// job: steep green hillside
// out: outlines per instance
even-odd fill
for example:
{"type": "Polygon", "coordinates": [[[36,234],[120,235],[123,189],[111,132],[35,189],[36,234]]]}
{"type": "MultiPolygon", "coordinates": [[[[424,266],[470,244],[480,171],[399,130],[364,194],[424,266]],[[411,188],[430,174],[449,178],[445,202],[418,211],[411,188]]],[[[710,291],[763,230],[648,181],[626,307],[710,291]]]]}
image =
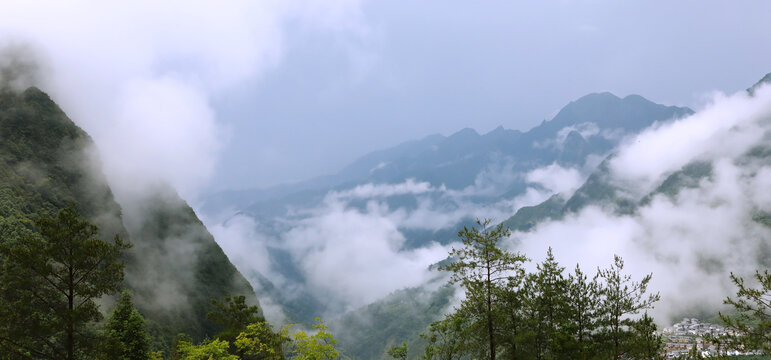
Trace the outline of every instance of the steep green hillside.
{"type": "Polygon", "coordinates": [[[640,205],[648,205],[655,195],[662,194],[671,198],[676,196],[682,190],[688,188],[693,188],[698,187],[699,183],[702,179],[709,178],[712,174],[713,167],[711,163],[698,161],[686,165],[681,170],[674,173],[669,176],[651,193],[642,198],[640,205]]]}
{"type": "Polygon", "coordinates": [[[529,230],[539,222],[545,219],[559,219],[563,214],[563,209],[565,205],[565,201],[561,194],[556,194],[551,197],[542,203],[534,206],[528,206],[520,208],[515,215],[503,222],[505,226],[512,230],[525,231],[529,230]]]}
{"type": "Polygon", "coordinates": [[[152,189],[146,189],[143,197],[125,207],[125,224],[135,246],[130,251],[126,272],[126,284],[134,291],[137,307],[150,320],[152,332],[158,335],[169,344],[181,328],[195,339],[202,339],[220,331],[206,319],[206,313],[211,310],[210,303],[211,298],[221,299],[229,295],[245,295],[249,304],[258,304],[251,286],[232,264],[192,209],[168,186],[159,185],[152,189]]]}
{"type": "Polygon", "coordinates": [[[147,318],[155,334],[168,345],[176,333],[185,332],[198,339],[213,335],[217,330],[204,319],[212,298],[220,298],[226,295],[246,295],[249,303],[256,304],[257,300],[251,287],[230,262],[192,210],[172,189],[159,187],[132,202],[127,213],[123,214],[102,174],[89,154],[93,147],[90,137],[74,124],[46,94],[34,87],[20,93],[0,91],[0,242],[13,241],[18,237],[35,231],[34,220],[42,216],[51,216],[69,203],[75,203],[83,215],[99,227],[102,236],[108,238],[117,232],[135,245],[127,254],[126,286],[136,293],[136,306],[147,318]]]}
{"type": "Polygon", "coordinates": [[[352,312],[348,313],[341,318],[330,323],[331,328],[335,333],[340,341],[340,347],[344,354],[354,359],[390,359],[386,352],[390,347],[399,345],[403,342],[409,343],[411,349],[409,358],[418,358],[420,351],[425,347],[425,343],[418,335],[422,333],[426,333],[428,324],[439,319],[444,311],[448,311],[450,307],[450,302],[455,291],[453,287],[445,285],[434,291],[429,291],[422,288],[410,288],[397,291],[383,299],[352,312]]]}
{"type": "Polygon", "coordinates": [[[52,216],[69,202],[76,202],[84,215],[90,218],[100,227],[102,234],[125,233],[120,217],[120,208],[113,200],[112,193],[101,175],[91,172],[85,150],[91,143],[90,137],[74,125],[46,94],[35,88],[31,88],[20,94],[6,91],[0,93],[0,241],[9,241],[33,230],[33,220],[41,216],[52,216]]]}
{"type": "Polygon", "coordinates": [[[593,172],[582,186],[569,198],[565,204],[563,212],[576,212],[589,205],[608,206],[612,206],[616,212],[623,213],[630,213],[634,211],[635,206],[634,202],[619,194],[619,189],[610,182],[610,171],[608,167],[611,156],[600,164],[597,169],[593,172]]]}

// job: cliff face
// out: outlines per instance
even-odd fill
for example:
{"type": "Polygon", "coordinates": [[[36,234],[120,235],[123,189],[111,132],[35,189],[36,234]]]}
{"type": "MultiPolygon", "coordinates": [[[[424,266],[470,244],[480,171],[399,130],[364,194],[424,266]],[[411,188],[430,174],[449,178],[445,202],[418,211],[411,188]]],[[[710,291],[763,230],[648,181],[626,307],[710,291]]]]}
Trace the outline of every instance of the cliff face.
{"type": "Polygon", "coordinates": [[[75,203],[83,215],[100,228],[100,236],[109,239],[114,234],[120,234],[135,246],[126,253],[126,287],[135,293],[136,306],[147,319],[152,333],[164,341],[169,341],[179,333],[186,333],[198,339],[213,335],[218,330],[204,318],[210,307],[210,300],[228,295],[245,295],[248,303],[258,304],[252,288],[231,263],[193,211],[170,187],[162,185],[146,190],[122,208],[116,201],[93,155],[93,141],[83,130],[76,126],[46,94],[33,87],[21,93],[0,90],[0,242],[9,241],[35,231],[34,220],[42,216],[52,216],[69,203],[75,203]]]}

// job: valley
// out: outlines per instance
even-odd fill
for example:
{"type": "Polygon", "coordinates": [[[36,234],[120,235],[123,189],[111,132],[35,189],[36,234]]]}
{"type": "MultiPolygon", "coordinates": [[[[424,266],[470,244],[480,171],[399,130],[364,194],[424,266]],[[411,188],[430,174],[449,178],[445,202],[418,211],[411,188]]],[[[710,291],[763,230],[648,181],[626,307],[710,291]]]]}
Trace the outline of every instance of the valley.
{"type": "Polygon", "coordinates": [[[67,1],[0,1],[0,360],[554,360],[771,359],[771,56],[771,3],[754,1],[614,2],[610,1],[490,2],[336,0],[107,2],[67,1]]]}

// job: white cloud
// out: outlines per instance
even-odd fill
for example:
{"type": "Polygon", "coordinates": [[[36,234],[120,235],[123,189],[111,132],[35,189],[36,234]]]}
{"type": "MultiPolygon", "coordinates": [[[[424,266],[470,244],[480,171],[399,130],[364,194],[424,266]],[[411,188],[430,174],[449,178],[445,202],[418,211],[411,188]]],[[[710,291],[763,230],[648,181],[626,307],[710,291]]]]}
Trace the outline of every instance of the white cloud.
{"type": "Polygon", "coordinates": [[[553,162],[553,164],[532,170],[525,175],[525,179],[527,183],[540,185],[552,193],[556,193],[567,194],[571,193],[580,187],[586,178],[578,169],[572,168],[564,168],[553,162]]]}
{"type": "Polygon", "coordinates": [[[585,139],[588,139],[595,136],[599,136],[609,140],[621,140],[626,134],[623,128],[607,129],[600,129],[595,122],[585,122],[578,124],[567,126],[559,130],[554,138],[544,140],[540,142],[533,143],[533,147],[538,148],[549,148],[562,149],[569,134],[575,131],[585,139]]]}
{"type": "Polygon", "coordinates": [[[279,325],[285,323],[287,317],[279,303],[269,296],[260,287],[258,276],[263,276],[270,280],[274,285],[283,287],[289,285],[282,273],[276,272],[272,265],[267,246],[277,246],[275,239],[268,238],[258,231],[259,225],[253,218],[242,215],[236,215],[224,222],[220,223],[213,222],[206,218],[202,219],[210,232],[217,240],[219,244],[230,260],[240,271],[245,278],[250,282],[259,296],[260,306],[268,320],[273,324],[279,325]]]}
{"type": "MultiPolygon", "coordinates": [[[[679,121],[699,128],[706,122],[720,128],[711,132],[709,144],[694,142],[701,151],[676,146],[671,148],[674,153],[658,152],[663,159],[650,157],[641,144],[648,144],[654,154],[662,144],[655,134],[670,137],[666,129],[674,128],[679,133],[688,132],[677,125],[657,126],[624,145],[615,159],[614,176],[638,174],[658,179],[694,159],[714,159],[714,174],[697,188],[683,190],[674,200],[660,194],[634,215],[620,216],[595,207],[590,207],[563,220],[541,224],[533,232],[516,234],[526,255],[537,258],[545,254],[545,246],[553,246],[557,256],[568,268],[579,262],[586,271],[609,265],[615,253],[624,257],[629,271],[638,276],[654,272],[653,289],[661,290],[664,299],[656,314],[667,315],[709,304],[705,299],[711,299],[717,307],[729,289],[727,272],[748,273],[757,262],[758,247],[770,233],[750,220],[754,211],[769,208],[771,200],[763,191],[771,181],[769,165],[761,161],[736,160],[741,152],[769,140],[760,136],[748,136],[745,131],[761,131],[769,126],[767,112],[759,111],[728,127],[712,117],[727,116],[725,110],[679,121]],[[729,149],[718,150],[718,144],[730,144],[729,149]],[[636,165],[635,172],[617,172],[636,165]],[[682,160],[663,167],[672,158],[682,160]]],[[[302,269],[311,291],[334,303],[343,303],[351,307],[365,304],[403,287],[420,285],[431,277],[426,266],[445,257],[449,248],[433,244],[417,249],[405,250],[403,229],[438,230],[453,226],[465,218],[493,218],[501,222],[522,206],[538,204],[555,192],[570,193],[585,180],[581,170],[551,164],[531,171],[523,177],[529,184],[536,184],[519,197],[485,204],[474,203],[470,199],[486,192],[491,178],[517,180],[510,167],[488,168],[475,185],[459,192],[413,180],[395,184],[365,184],[349,190],[330,192],[319,206],[301,213],[298,217],[280,220],[288,230],[277,236],[302,269]],[[415,206],[390,207],[388,197],[411,194],[416,200],[415,206]]],[[[766,92],[763,98],[741,100],[766,104],[771,93],[766,92]]],[[[718,98],[714,107],[721,109],[723,101],[736,101],[731,98],[718,98]]]]}
{"type": "Polygon", "coordinates": [[[338,304],[346,304],[352,308],[367,304],[401,288],[421,285],[433,275],[426,269],[429,265],[446,257],[449,249],[437,244],[431,244],[422,248],[402,251],[401,247],[405,239],[398,229],[398,224],[387,217],[379,216],[378,211],[364,212],[349,208],[340,203],[328,206],[320,216],[303,220],[287,233],[283,237],[296,262],[304,271],[314,294],[338,304]]]}
{"type": "Polygon", "coordinates": [[[210,99],[219,92],[261,75],[280,61],[284,40],[284,23],[291,20],[330,31],[364,31],[358,1],[343,0],[335,1],[300,0],[294,1],[228,1],[215,4],[203,1],[152,1],[112,2],[81,0],[64,3],[56,1],[11,1],[0,2],[0,37],[30,44],[37,51],[48,70],[42,88],[50,93],[76,123],[92,135],[101,153],[109,180],[119,194],[125,186],[136,186],[161,179],[170,183],[186,198],[191,199],[212,174],[221,145],[227,138],[227,126],[210,106],[210,99]]]}
{"type": "Polygon", "coordinates": [[[489,162],[489,164],[477,174],[473,184],[468,186],[460,191],[453,191],[453,195],[462,196],[464,195],[469,196],[479,195],[494,196],[504,193],[508,190],[512,183],[521,180],[521,174],[514,170],[516,159],[509,157],[496,155],[495,159],[489,162]]]}
{"type": "MultiPolygon", "coordinates": [[[[294,295],[296,285],[285,279],[264,256],[268,246],[287,251],[305,279],[305,290],[337,309],[352,309],[366,304],[402,288],[422,285],[439,274],[427,270],[429,266],[445,258],[451,248],[430,241],[417,248],[406,248],[404,230],[421,230],[434,231],[455,226],[464,219],[493,218],[502,222],[522,206],[539,204],[552,194],[549,190],[530,188],[523,194],[513,199],[505,199],[489,204],[480,204],[467,199],[479,194],[467,192],[474,189],[454,191],[409,179],[398,184],[365,184],[346,190],[329,192],[318,205],[274,220],[278,227],[264,226],[253,219],[240,214],[222,224],[208,225],[225,251],[242,272],[258,271],[280,287],[294,295]],[[389,198],[410,195],[416,200],[415,205],[389,206],[389,198]]],[[[453,242],[458,239],[444,239],[453,242]]]]}
{"type": "Polygon", "coordinates": [[[648,273],[653,272],[652,290],[661,291],[662,299],[654,314],[663,322],[670,316],[707,310],[714,311],[733,290],[728,277],[730,271],[744,276],[763,266],[762,251],[768,251],[769,229],[751,220],[758,211],[771,211],[768,193],[770,167],[767,159],[742,158],[743,154],[756,146],[771,147],[768,134],[771,127],[771,90],[767,87],[755,98],[749,98],[744,94],[717,97],[714,103],[696,115],[645,131],[622,148],[612,162],[615,179],[630,191],[642,184],[647,190],[655,187],[667,175],[694,160],[710,161],[713,165],[713,176],[701,180],[697,187],[683,189],[673,198],[660,194],[633,215],[616,215],[595,207],[587,208],[562,220],[541,224],[532,232],[514,234],[522,251],[535,258],[542,258],[548,246],[553,246],[556,259],[569,268],[579,262],[585,271],[609,265],[614,254],[622,255],[629,271],[639,278],[648,273]]]}
{"type": "Polygon", "coordinates": [[[563,144],[569,134],[574,131],[578,132],[584,139],[600,134],[600,129],[595,123],[591,122],[587,122],[566,127],[559,130],[557,134],[556,140],[557,144],[563,144]]]}
{"type": "MultiPolygon", "coordinates": [[[[357,0],[228,1],[215,3],[201,0],[140,1],[120,2],[88,0],[60,1],[10,1],[0,1],[0,39],[11,44],[23,44],[27,53],[34,53],[41,71],[36,79],[23,79],[25,84],[37,80],[34,84],[50,94],[75,123],[91,135],[97,147],[107,179],[124,212],[124,222],[139,230],[147,213],[140,211],[149,189],[161,182],[170,184],[184,198],[192,202],[213,174],[220,150],[229,137],[228,125],[211,106],[212,98],[246,82],[258,79],[282,60],[287,22],[335,33],[366,32],[357,0]]],[[[269,240],[260,238],[255,223],[244,217],[237,217],[224,224],[210,227],[211,231],[241,270],[258,270],[279,284],[282,278],[270,271],[266,248],[269,240]]],[[[281,312],[267,299],[262,299],[263,309],[276,320],[281,312]]],[[[173,277],[177,272],[158,268],[155,275],[173,277]]],[[[1,53],[0,65],[7,65],[8,57],[1,53]]],[[[179,246],[184,239],[165,239],[179,246]]],[[[195,259],[188,251],[183,258],[195,259]]],[[[194,253],[199,250],[181,246],[194,253]]],[[[182,277],[188,270],[179,270],[182,277]]]]}
{"type": "Polygon", "coordinates": [[[362,198],[387,197],[397,195],[416,195],[443,190],[435,188],[427,182],[418,182],[413,179],[408,179],[404,182],[395,184],[378,184],[368,183],[363,185],[359,185],[349,190],[339,191],[333,191],[327,194],[327,202],[331,199],[346,198],[362,198]]]}
{"type": "Polygon", "coordinates": [[[611,170],[618,179],[644,192],[650,191],[661,178],[681,168],[688,163],[701,157],[712,159],[720,157],[735,158],[759,142],[764,136],[770,120],[768,115],[771,111],[771,89],[767,86],[758,91],[756,97],[749,97],[744,91],[731,96],[715,94],[713,102],[692,116],[655,126],[628,140],[611,163],[611,170]]]}
{"type": "Polygon", "coordinates": [[[371,174],[387,166],[389,164],[385,162],[380,162],[380,163],[371,169],[369,171],[370,175],[371,174]]]}

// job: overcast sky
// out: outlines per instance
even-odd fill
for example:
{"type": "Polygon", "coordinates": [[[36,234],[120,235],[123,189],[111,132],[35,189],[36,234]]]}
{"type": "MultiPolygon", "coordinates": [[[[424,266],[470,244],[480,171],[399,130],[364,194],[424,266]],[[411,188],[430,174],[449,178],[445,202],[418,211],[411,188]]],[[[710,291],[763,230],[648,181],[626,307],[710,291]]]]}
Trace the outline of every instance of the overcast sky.
{"type": "Polygon", "coordinates": [[[733,92],[750,85],[771,70],[771,1],[487,1],[472,3],[464,1],[380,1],[363,2],[361,28],[343,33],[308,29],[294,22],[286,25],[285,50],[278,65],[263,76],[217,97],[216,107],[234,130],[220,160],[216,177],[218,186],[262,185],[295,180],[335,171],[362,154],[435,133],[448,135],[467,126],[484,133],[499,125],[514,129],[529,129],[572,100],[591,92],[610,91],[620,96],[636,93],[663,104],[697,106],[703,95],[714,90],[733,92]]]}
{"type": "Polygon", "coordinates": [[[236,0],[216,4],[199,1],[137,1],[123,5],[85,0],[68,3],[8,0],[0,4],[0,36],[5,40],[31,41],[56,75],[50,90],[77,123],[93,135],[108,163],[127,171],[147,171],[166,178],[186,196],[207,189],[243,188],[295,181],[336,171],[363,154],[436,133],[448,135],[467,126],[484,133],[498,126],[526,131],[571,101],[590,92],[609,91],[621,96],[636,93],[660,103],[698,107],[705,94],[716,90],[730,93],[747,87],[771,70],[771,2],[754,0],[717,1],[618,1],[614,0],[510,1],[293,0],[256,2],[236,0]]]}

